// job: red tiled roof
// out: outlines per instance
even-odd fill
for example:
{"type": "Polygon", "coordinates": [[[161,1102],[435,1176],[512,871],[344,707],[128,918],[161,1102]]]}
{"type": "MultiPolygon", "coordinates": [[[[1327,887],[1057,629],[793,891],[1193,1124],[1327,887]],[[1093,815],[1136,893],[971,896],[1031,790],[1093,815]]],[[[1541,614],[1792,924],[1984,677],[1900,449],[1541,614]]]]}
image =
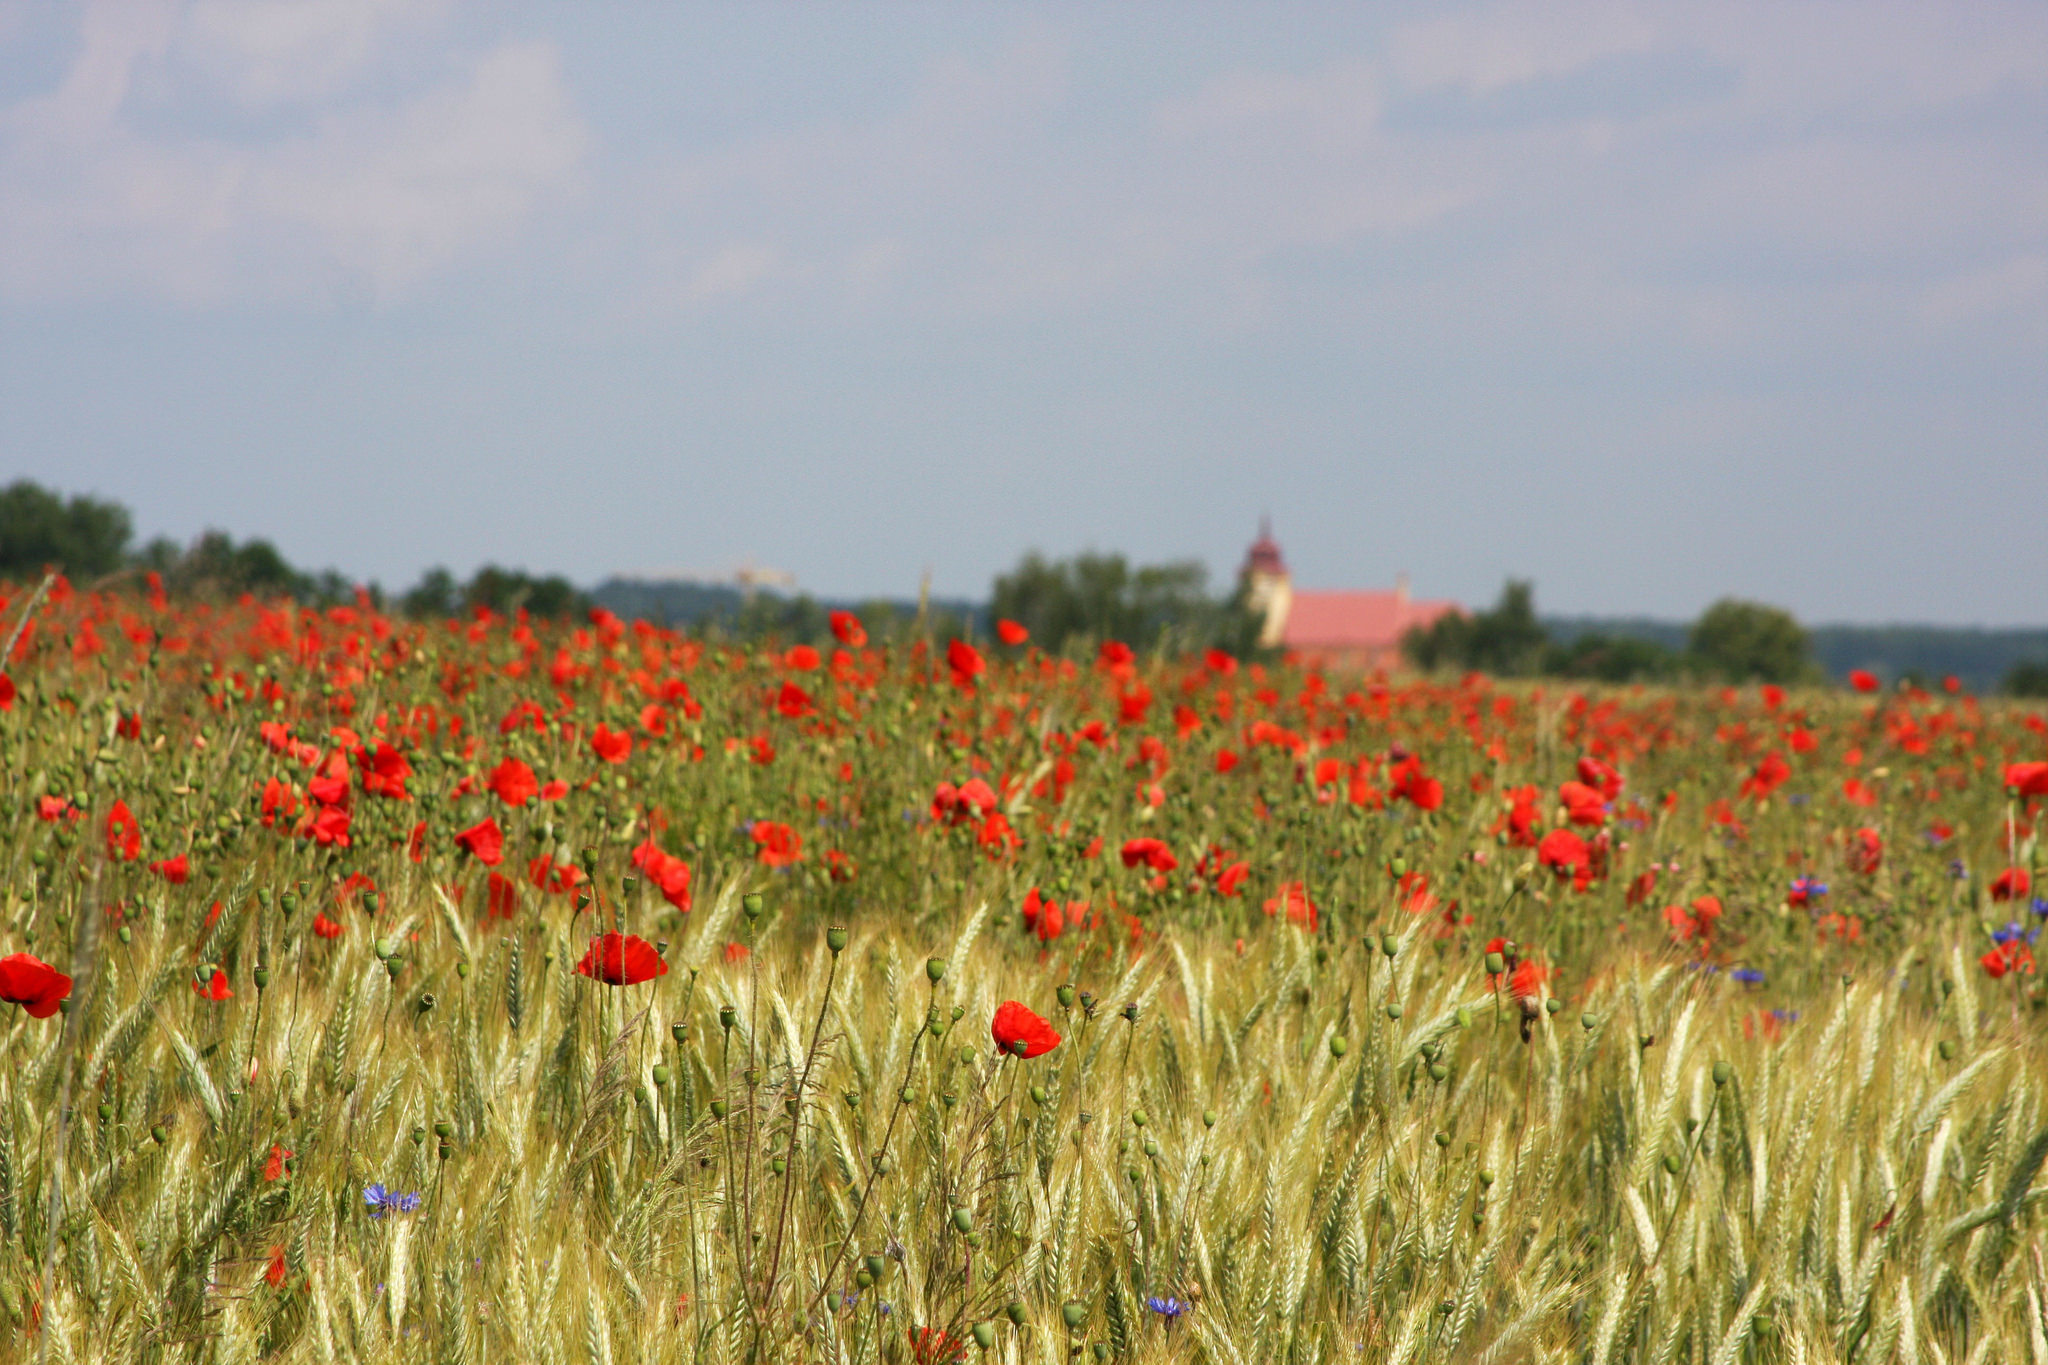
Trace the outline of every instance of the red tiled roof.
{"type": "Polygon", "coordinates": [[[1283,631],[1282,645],[1290,649],[1387,649],[1397,645],[1403,633],[1415,626],[1426,626],[1445,613],[1459,609],[1455,602],[1439,600],[1404,600],[1399,591],[1294,591],[1283,631]]]}

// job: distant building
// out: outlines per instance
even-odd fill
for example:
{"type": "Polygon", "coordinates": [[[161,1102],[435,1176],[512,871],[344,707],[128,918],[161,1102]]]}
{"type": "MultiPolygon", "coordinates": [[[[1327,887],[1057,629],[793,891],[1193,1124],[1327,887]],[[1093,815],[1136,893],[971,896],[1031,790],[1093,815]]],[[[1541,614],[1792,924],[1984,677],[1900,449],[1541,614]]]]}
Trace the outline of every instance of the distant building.
{"type": "Polygon", "coordinates": [[[1411,599],[1406,573],[1399,574],[1393,590],[1310,590],[1294,588],[1281,551],[1263,518],[1259,536],[1249,549],[1241,572],[1247,586],[1249,604],[1264,619],[1259,644],[1269,648],[1280,648],[1327,668],[1361,672],[1399,667],[1401,638],[1410,628],[1429,625],[1444,614],[1463,610],[1456,602],[1411,599]]]}

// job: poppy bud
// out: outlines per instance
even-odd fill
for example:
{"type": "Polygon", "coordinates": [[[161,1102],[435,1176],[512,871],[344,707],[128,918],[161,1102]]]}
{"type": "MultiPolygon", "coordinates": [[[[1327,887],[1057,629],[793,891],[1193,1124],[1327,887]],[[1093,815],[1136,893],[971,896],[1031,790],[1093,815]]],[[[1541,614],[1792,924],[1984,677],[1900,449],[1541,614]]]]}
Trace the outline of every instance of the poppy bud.
{"type": "Polygon", "coordinates": [[[826,933],[826,941],[829,949],[835,956],[844,950],[847,945],[849,938],[847,929],[839,926],[829,927],[826,933]]]}
{"type": "Polygon", "coordinates": [[[395,951],[395,946],[390,938],[384,937],[376,940],[373,945],[373,951],[380,960],[388,960],[395,951]]]}
{"type": "Polygon", "coordinates": [[[664,1064],[657,1063],[651,1070],[651,1077],[656,1087],[665,1087],[669,1080],[669,1068],[664,1064]]]}
{"type": "Polygon", "coordinates": [[[864,1268],[856,1272],[855,1283],[858,1288],[864,1290],[872,1286],[874,1282],[874,1276],[864,1268]]]}
{"type": "Polygon", "coordinates": [[[672,1037],[678,1046],[686,1045],[689,1037],[689,1027],[686,1021],[676,1021],[671,1027],[672,1037]]]}
{"type": "Polygon", "coordinates": [[[132,940],[132,932],[128,925],[124,924],[119,927],[117,932],[117,936],[120,942],[124,944],[129,944],[132,940]]]}
{"type": "Polygon", "coordinates": [[[1076,995],[1075,988],[1070,984],[1063,984],[1056,989],[1056,998],[1063,1009],[1071,1009],[1075,1003],[1076,995]]]}
{"type": "Polygon", "coordinates": [[[1005,1313],[1011,1323],[1015,1326],[1022,1327],[1027,1321],[1027,1310],[1023,1303],[1016,1301],[1012,1301],[1005,1307],[1005,1313]]]}
{"type": "Polygon", "coordinates": [[[1461,1007],[1454,1014],[1455,1021],[1460,1028],[1469,1028],[1472,1023],[1472,1016],[1469,1008],[1461,1007]]]}
{"type": "Polygon", "coordinates": [[[884,1277],[887,1267],[887,1261],[881,1254],[868,1254],[863,1257],[863,1265],[867,1272],[877,1281],[884,1277]]]}
{"type": "Polygon", "coordinates": [[[103,1102],[98,1105],[97,1113],[99,1122],[103,1125],[111,1121],[114,1112],[112,1104],[103,1102]]]}
{"type": "Polygon", "coordinates": [[[1681,1168],[1681,1163],[1675,1154],[1666,1153],[1662,1159],[1662,1165],[1668,1174],[1677,1175],[1681,1168]]]}
{"type": "Polygon", "coordinates": [[[1029,1092],[1031,1098],[1034,1103],[1043,1106],[1047,1101],[1048,1095],[1044,1085],[1033,1085],[1029,1092]]]}
{"type": "Polygon", "coordinates": [[[1345,1055],[1348,1048],[1347,1040],[1341,1036],[1334,1036],[1330,1039],[1329,1046],[1331,1054],[1334,1058],[1341,1058],[1345,1055]]]}
{"type": "Polygon", "coordinates": [[[1584,1012],[1581,1017],[1582,1027],[1589,1033],[1597,1027],[1599,1021],[1597,1016],[1591,1012],[1584,1012]]]}
{"type": "Polygon", "coordinates": [[[1087,1305],[1076,1301],[1069,1301],[1062,1304],[1061,1313],[1064,1324],[1070,1330],[1078,1329],[1087,1319],[1087,1305]]]}
{"type": "Polygon", "coordinates": [[[162,1124],[151,1126],[150,1133],[151,1139],[160,1147],[168,1141],[168,1132],[162,1124]]]}
{"type": "Polygon", "coordinates": [[[1495,1182],[1495,1174],[1489,1169],[1482,1169],[1477,1176],[1482,1187],[1490,1189],[1495,1182]]]}
{"type": "Polygon", "coordinates": [[[964,1207],[957,1207],[952,1212],[952,1223],[961,1233],[972,1232],[974,1225],[973,1211],[964,1207]]]}
{"type": "Polygon", "coordinates": [[[1638,1035],[1638,1042],[1641,1049],[1646,1050],[1654,1044],[1655,1040],[1655,1036],[1651,1034],[1643,1033],[1638,1035]]]}
{"type": "Polygon", "coordinates": [[[1550,997],[1545,1000],[1544,1007],[1546,1012],[1553,1015],[1561,1011],[1562,1005],[1560,1000],[1555,997],[1550,997]]]}
{"type": "Polygon", "coordinates": [[[1217,1121],[1217,1116],[1214,1110],[1205,1110],[1202,1117],[1205,1128],[1213,1129],[1217,1121]]]}
{"type": "Polygon", "coordinates": [[[1432,1080],[1440,1082],[1447,1078],[1448,1069],[1445,1064],[1438,1062],[1429,1064],[1428,1072],[1432,1080]]]}
{"type": "Polygon", "coordinates": [[[1451,1144],[1452,1139],[1450,1133],[1443,1131],[1438,1131],[1435,1135],[1434,1141],[1440,1149],[1447,1149],[1451,1144]]]}
{"type": "Polygon", "coordinates": [[[765,912],[764,899],[760,893],[746,893],[742,898],[742,907],[745,917],[750,920],[757,920],[765,912]]]}
{"type": "Polygon", "coordinates": [[[1385,957],[1391,959],[1396,956],[1398,948],[1398,939],[1392,933],[1382,935],[1380,948],[1385,957]]]}
{"type": "Polygon", "coordinates": [[[1108,1360],[1111,1354],[1111,1349],[1107,1342],[1094,1342],[1091,1348],[1094,1359],[1098,1362],[1103,1362],[1108,1360]]]}
{"type": "Polygon", "coordinates": [[[1941,1058],[1946,1061],[1954,1057],[1956,1049],[1954,1042],[1948,1039],[1943,1039],[1939,1041],[1937,1050],[1941,1058]]]}
{"type": "Polygon", "coordinates": [[[1145,1154],[1149,1157],[1157,1157],[1159,1153],[1159,1147],[1155,1140],[1148,1139],[1144,1145],[1145,1154]]]}
{"type": "Polygon", "coordinates": [[[470,973],[470,963],[466,960],[462,960],[457,962],[455,970],[459,978],[466,980],[470,973]]]}
{"type": "Polygon", "coordinates": [[[1718,1061],[1713,1064],[1712,1071],[1712,1080],[1717,1087],[1725,1085],[1732,1076],[1732,1066],[1724,1061],[1718,1061]]]}
{"type": "Polygon", "coordinates": [[[1122,1017],[1133,1025],[1139,1020],[1140,1008],[1136,1002],[1126,1003],[1121,1012],[1122,1017]]]}
{"type": "Polygon", "coordinates": [[[722,1100],[712,1100],[710,1107],[714,1118],[722,1119],[729,1113],[729,1106],[727,1102],[722,1100]]]}
{"type": "Polygon", "coordinates": [[[1405,857],[1396,856],[1390,863],[1390,874],[1397,879],[1405,875],[1408,869],[1408,865],[1405,857]]]}
{"type": "Polygon", "coordinates": [[[1130,1116],[1133,1123],[1136,1127],[1143,1128],[1147,1124],[1148,1118],[1145,1112],[1141,1109],[1137,1110],[1133,1110],[1130,1116]]]}
{"type": "Polygon", "coordinates": [[[995,1339],[995,1329],[992,1322],[983,1321],[975,1323],[971,1329],[971,1334],[978,1347],[985,1350],[993,1346],[995,1339]]]}
{"type": "Polygon", "coordinates": [[[1504,954],[1497,950],[1487,952],[1484,960],[1486,971],[1491,975],[1499,975],[1507,969],[1504,954]]]}
{"type": "Polygon", "coordinates": [[[1386,1016],[1390,1020],[1399,1020],[1402,1016],[1403,1010],[1401,1004],[1390,1002],[1385,1007],[1386,1016]]]}

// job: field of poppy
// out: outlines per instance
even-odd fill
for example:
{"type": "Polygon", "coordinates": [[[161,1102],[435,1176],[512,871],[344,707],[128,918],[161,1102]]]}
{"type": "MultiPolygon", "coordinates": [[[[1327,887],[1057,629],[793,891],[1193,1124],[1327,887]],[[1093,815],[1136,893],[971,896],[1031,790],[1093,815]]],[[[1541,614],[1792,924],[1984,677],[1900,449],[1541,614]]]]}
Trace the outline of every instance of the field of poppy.
{"type": "Polygon", "coordinates": [[[568,625],[489,615],[422,625],[376,611],[81,592],[60,581],[0,591],[6,958],[0,961],[0,1359],[723,1362],[1154,1361],[2047,1362],[2048,1016],[2036,971],[2048,718],[1959,690],[1572,689],[1460,679],[1326,677],[1293,663],[1145,656],[1113,641],[1085,660],[1043,656],[1020,629],[880,647],[844,612],[817,641],[699,640],[602,614],[568,625]]]}

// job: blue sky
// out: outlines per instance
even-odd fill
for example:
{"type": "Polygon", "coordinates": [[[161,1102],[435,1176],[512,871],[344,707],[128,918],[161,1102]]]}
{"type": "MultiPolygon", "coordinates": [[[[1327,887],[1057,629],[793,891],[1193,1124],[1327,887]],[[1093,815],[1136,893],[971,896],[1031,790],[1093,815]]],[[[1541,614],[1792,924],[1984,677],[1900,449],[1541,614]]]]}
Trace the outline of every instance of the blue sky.
{"type": "Polygon", "coordinates": [[[65,5],[0,5],[0,472],[127,501],[144,535],[268,535],[295,561],[404,585],[430,564],[509,563],[590,582],[612,571],[776,565],[821,594],[979,593],[1024,551],[1099,548],[1232,570],[1265,511],[1305,586],[1376,586],[1406,569],[1420,594],[1489,601],[1506,575],[1534,577],[1545,610],[1689,616],[1725,592],[1783,603],[1810,620],[2048,622],[2048,5],[1907,4],[1059,5],[465,5],[446,0],[206,0],[65,5]]]}

